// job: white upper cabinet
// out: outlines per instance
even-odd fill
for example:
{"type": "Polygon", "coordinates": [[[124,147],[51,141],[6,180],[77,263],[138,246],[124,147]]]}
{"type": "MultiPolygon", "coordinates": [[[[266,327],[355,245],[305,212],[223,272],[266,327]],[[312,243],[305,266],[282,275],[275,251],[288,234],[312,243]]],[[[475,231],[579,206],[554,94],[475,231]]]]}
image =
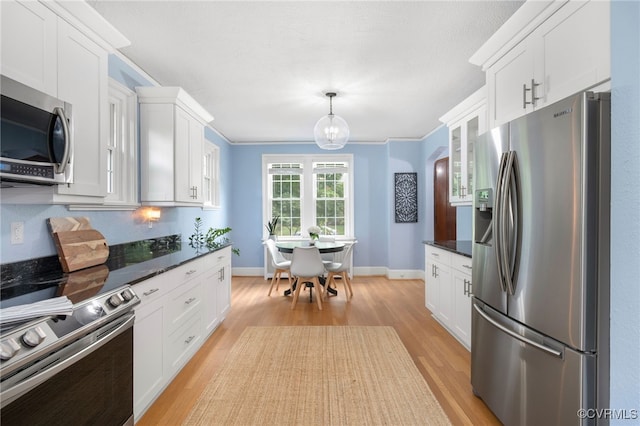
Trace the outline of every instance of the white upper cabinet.
{"type": "Polygon", "coordinates": [[[58,194],[100,197],[96,202],[101,203],[107,189],[106,183],[107,171],[106,155],[108,139],[108,55],[106,51],[70,25],[61,22],[58,29],[58,97],[72,104],[73,110],[73,183],[69,185],[61,185],[57,187],[58,194]]]}
{"type": "Polygon", "coordinates": [[[2,194],[6,202],[50,204],[67,204],[77,206],[101,206],[107,194],[107,154],[109,121],[108,54],[118,48],[128,45],[129,41],[110,25],[90,6],[84,2],[45,1],[41,2],[29,1],[3,0],[0,4],[1,9],[2,35],[1,67],[2,74],[21,83],[72,104],[71,122],[73,135],[72,156],[72,183],[28,191],[7,191],[2,194]]]}
{"type": "Polygon", "coordinates": [[[489,127],[491,128],[514,119],[536,109],[555,102],[580,91],[594,87],[610,79],[610,2],[593,0],[560,2],[534,1],[526,2],[478,51],[469,61],[482,67],[486,72],[489,113],[489,127]]]}
{"type": "Polygon", "coordinates": [[[449,202],[453,205],[471,205],[473,193],[473,171],[474,149],[476,141],[479,135],[486,131],[486,90],[484,86],[439,119],[449,127],[449,202]]]}
{"type": "Polygon", "coordinates": [[[204,205],[203,170],[204,126],[214,118],[180,87],[136,87],[140,107],[141,200],[142,204],[167,206],[178,205],[204,205]]]}
{"type": "Polygon", "coordinates": [[[0,5],[1,25],[1,73],[28,86],[55,97],[57,92],[57,15],[40,3],[32,1],[1,1],[0,5]]]}

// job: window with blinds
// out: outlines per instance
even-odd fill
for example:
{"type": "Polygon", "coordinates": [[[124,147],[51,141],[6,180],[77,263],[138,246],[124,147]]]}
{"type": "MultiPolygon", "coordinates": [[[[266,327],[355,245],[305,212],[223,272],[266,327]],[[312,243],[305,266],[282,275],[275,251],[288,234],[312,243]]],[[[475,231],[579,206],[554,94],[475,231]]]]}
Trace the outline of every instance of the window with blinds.
{"type": "Polygon", "coordinates": [[[322,229],[322,235],[337,237],[353,236],[352,221],[353,216],[351,198],[353,160],[351,155],[326,155],[322,156],[304,155],[264,155],[263,160],[263,176],[265,224],[277,215],[280,219],[276,229],[276,235],[283,238],[308,237],[308,227],[316,225],[322,229]]]}

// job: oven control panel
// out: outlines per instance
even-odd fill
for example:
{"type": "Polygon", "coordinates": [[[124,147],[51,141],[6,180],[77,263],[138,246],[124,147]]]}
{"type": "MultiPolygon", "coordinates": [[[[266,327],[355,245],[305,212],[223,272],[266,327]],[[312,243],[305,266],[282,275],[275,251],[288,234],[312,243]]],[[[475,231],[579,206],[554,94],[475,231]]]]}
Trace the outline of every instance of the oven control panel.
{"type": "Polygon", "coordinates": [[[16,361],[28,355],[32,350],[39,349],[43,349],[54,343],[57,339],[56,335],[48,324],[46,320],[39,320],[41,321],[32,322],[22,326],[14,330],[8,335],[3,337],[0,343],[0,357],[3,367],[8,360],[16,361]]]}
{"type": "Polygon", "coordinates": [[[96,296],[73,306],[73,315],[67,316],[53,316],[45,317],[17,326],[0,336],[0,366],[2,370],[2,375],[8,373],[10,365],[12,370],[31,360],[36,359],[54,349],[78,338],[111,319],[131,310],[141,301],[129,285],[96,296]]]}

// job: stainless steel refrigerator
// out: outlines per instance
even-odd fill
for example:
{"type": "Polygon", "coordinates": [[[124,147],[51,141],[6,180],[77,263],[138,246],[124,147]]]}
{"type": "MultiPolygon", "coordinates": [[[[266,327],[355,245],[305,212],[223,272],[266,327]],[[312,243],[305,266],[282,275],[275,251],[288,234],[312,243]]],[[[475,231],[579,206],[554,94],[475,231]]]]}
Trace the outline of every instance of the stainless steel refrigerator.
{"type": "Polygon", "coordinates": [[[610,160],[610,102],[608,94],[585,92],[543,108],[481,135],[474,151],[473,252],[473,281],[471,379],[473,390],[505,425],[557,425],[600,424],[596,409],[608,407],[609,227],[610,160]]]}

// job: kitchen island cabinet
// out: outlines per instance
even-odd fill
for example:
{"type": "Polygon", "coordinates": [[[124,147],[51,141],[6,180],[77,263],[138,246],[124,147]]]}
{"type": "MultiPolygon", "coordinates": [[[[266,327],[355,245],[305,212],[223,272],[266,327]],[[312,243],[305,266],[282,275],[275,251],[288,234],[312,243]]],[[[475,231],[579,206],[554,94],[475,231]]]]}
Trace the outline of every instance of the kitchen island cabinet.
{"type": "Polygon", "coordinates": [[[231,263],[231,247],[230,245],[136,284],[132,287],[142,301],[136,309],[136,321],[134,327],[134,415],[136,422],[202,345],[206,339],[224,319],[230,307],[231,263]]]}

